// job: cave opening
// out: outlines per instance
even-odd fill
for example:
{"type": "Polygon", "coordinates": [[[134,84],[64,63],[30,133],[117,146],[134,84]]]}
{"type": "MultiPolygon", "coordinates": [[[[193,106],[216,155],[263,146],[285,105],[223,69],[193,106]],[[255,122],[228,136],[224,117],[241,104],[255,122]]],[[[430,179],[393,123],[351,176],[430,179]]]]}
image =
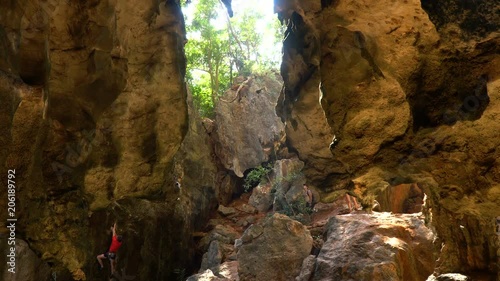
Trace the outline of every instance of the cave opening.
{"type": "Polygon", "coordinates": [[[252,75],[265,75],[270,72],[278,72],[281,62],[281,51],[283,32],[283,28],[274,11],[273,1],[263,0],[251,1],[235,0],[231,1],[223,0],[192,0],[185,3],[182,8],[185,21],[187,41],[184,48],[187,62],[186,79],[195,106],[202,117],[214,118],[214,106],[223,94],[232,87],[238,89],[237,84],[242,84],[252,75]]]}

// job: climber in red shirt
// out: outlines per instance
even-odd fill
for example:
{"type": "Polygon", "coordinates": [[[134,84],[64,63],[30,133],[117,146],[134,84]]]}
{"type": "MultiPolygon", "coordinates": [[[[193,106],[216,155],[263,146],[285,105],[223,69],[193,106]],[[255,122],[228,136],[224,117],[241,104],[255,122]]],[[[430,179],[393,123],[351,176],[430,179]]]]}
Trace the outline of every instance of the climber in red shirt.
{"type": "Polygon", "coordinates": [[[108,251],[103,254],[98,255],[97,258],[98,261],[101,269],[103,268],[103,262],[102,260],[106,259],[106,258],[110,260],[111,270],[111,274],[113,274],[115,270],[116,257],[116,253],[121,246],[123,237],[120,235],[116,235],[116,221],[113,227],[111,227],[112,233],[112,241],[108,251]]]}

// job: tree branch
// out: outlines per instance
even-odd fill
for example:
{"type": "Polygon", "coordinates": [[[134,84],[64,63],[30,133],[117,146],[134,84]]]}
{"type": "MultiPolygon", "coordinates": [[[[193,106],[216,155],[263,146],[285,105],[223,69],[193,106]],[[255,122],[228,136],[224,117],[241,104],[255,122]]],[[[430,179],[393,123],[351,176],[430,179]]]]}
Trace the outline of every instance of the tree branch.
{"type": "MultiPolygon", "coordinates": [[[[238,37],[237,37],[235,32],[231,25],[229,16],[226,12],[226,17],[228,28],[231,34],[236,41],[242,53],[244,52],[243,49],[242,44],[238,37]]],[[[223,5],[224,5],[221,0],[218,1],[223,5]]]]}
{"type": "Polygon", "coordinates": [[[248,77],[245,81],[240,84],[236,92],[234,99],[230,101],[225,100],[221,98],[220,100],[221,100],[227,103],[231,103],[234,102],[239,96],[239,100],[240,102],[241,98],[240,92],[244,86],[248,84],[252,79],[251,77],[248,77]]]}

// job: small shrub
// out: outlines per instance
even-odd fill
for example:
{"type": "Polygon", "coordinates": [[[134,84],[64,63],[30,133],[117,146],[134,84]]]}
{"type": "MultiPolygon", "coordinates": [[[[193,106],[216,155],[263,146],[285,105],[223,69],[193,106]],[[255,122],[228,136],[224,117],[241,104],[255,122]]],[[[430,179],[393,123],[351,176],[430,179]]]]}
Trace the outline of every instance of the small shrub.
{"type": "Polygon", "coordinates": [[[305,198],[301,197],[299,199],[290,203],[291,207],[294,211],[295,213],[302,214],[308,214],[306,215],[312,214],[313,211],[311,207],[307,206],[307,202],[306,202],[305,198]]]}
{"type": "Polygon", "coordinates": [[[307,205],[306,199],[301,197],[301,198],[290,203],[286,202],[286,200],[280,200],[282,210],[279,212],[286,215],[292,218],[302,217],[302,215],[309,215],[313,213],[313,209],[307,205]]]}
{"type": "Polygon", "coordinates": [[[269,176],[269,174],[272,170],[272,164],[268,164],[264,166],[261,165],[250,171],[245,178],[244,183],[244,188],[245,192],[247,192],[253,187],[260,183],[261,181],[266,180],[270,181],[269,176]]]}

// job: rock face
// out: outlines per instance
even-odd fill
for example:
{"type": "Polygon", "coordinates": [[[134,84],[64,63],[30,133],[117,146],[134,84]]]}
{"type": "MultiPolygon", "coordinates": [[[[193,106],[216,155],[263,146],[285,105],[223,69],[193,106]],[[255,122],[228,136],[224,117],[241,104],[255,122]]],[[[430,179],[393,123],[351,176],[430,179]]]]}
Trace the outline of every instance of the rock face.
{"type": "Polygon", "coordinates": [[[218,266],[221,264],[222,258],[222,251],[220,247],[219,242],[215,240],[211,242],[207,252],[203,256],[200,271],[204,271],[218,266]]]}
{"type": "Polygon", "coordinates": [[[428,14],[430,19],[435,25],[437,29],[441,34],[450,33],[447,38],[463,39],[480,38],[484,38],[498,31],[500,16],[498,13],[498,3],[495,1],[487,0],[478,2],[470,1],[448,0],[431,1],[429,0],[421,0],[422,7],[428,14]]]}
{"type": "MultiPolygon", "coordinates": [[[[190,234],[200,225],[214,205],[214,166],[204,161],[211,158],[204,129],[190,128],[202,137],[180,147],[189,126],[184,79],[185,65],[183,50],[184,36],[183,19],[178,1],[86,1],[27,1],[0,1],[0,129],[0,160],[5,174],[7,169],[16,169],[18,236],[30,242],[31,249],[45,261],[50,261],[52,270],[59,280],[95,280],[99,274],[95,266],[95,256],[109,247],[109,227],[117,219],[119,232],[125,236],[125,243],[119,253],[118,268],[143,280],[169,280],[175,278],[174,268],[189,268],[194,248],[190,234]],[[181,183],[180,192],[174,185],[179,179],[181,183]]],[[[0,200],[1,210],[6,210],[6,200],[0,200]]],[[[5,221],[5,212],[0,215],[5,221]]]]}
{"type": "Polygon", "coordinates": [[[312,280],[371,280],[375,281],[398,280],[424,280],[434,271],[433,250],[432,241],[433,237],[432,233],[417,216],[413,215],[392,216],[386,213],[375,213],[371,215],[344,215],[331,218],[327,226],[327,238],[317,258],[315,270],[312,280]]]}
{"type": "Polygon", "coordinates": [[[216,114],[215,121],[217,125],[216,134],[216,153],[226,169],[233,171],[238,177],[242,177],[245,170],[255,167],[269,160],[270,156],[275,155],[285,140],[284,125],[276,114],[274,108],[277,102],[281,87],[279,75],[271,73],[267,76],[252,76],[242,81],[239,85],[233,86],[234,90],[228,90],[219,100],[215,109],[216,114]]]}
{"type": "Polygon", "coordinates": [[[380,211],[384,211],[396,213],[417,213],[422,211],[423,200],[424,198],[424,194],[421,188],[419,188],[417,184],[400,184],[402,185],[389,186],[385,189],[377,196],[377,200],[380,204],[380,211]]]}
{"type": "Polygon", "coordinates": [[[302,194],[302,184],[306,183],[302,171],[304,167],[304,162],[295,157],[291,159],[284,159],[276,161],[273,171],[272,180],[275,188],[273,210],[275,211],[279,211],[296,199],[296,193],[302,194]]]}
{"type": "Polygon", "coordinates": [[[218,241],[220,245],[221,244],[226,244],[233,245],[235,240],[240,235],[230,226],[216,225],[213,230],[210,231],[209,234],[202,238],[200,242],[200,250],[205,251],[209,250],[210,246],[214,241],[218,241]]]}
{"type": "MultiPolygon", "coordinates": [[[[396,3],[389,1],[277,1],[275,8],[279,17],[290,22],[284,44],[284,58],[281,70],[285,84],[281,115],[286,122],[287,142],[305,164],[304,171],[308,180],[327,192],[345,189],[359,189],[365,201],[372,201],[382,189],[392,186],[416,184],[428,197],[428,220],[437,232],[436,247],[439,259],[435,273],[461,272],[474,278],[475,272],[484,272],[493,278],[498,276],[498,243],[495,231],[495,218],[500,215],[499,204],[500,180],[498,155],[500,125],[494,121],[500,109],[500,70],[497,3],[493,1],[474,2],[453,0],[425,1],[410,0],[396,3]],[[330,147],[331,154],[326,153],[333,134],[339,140],[330,147]],[[306,135],[314,136],[309,144],[303,140],[306,135]],[[321,100],[321,109],[310,100],[321,100]],[[306,120],[321,120],[309,125],[306,120]]],[[[402,206],[390,206],[396,210],[402,206]]]]}
{"type": "MultiPolygon", "coordinates": [[[[304,195],[303,184],[307,183],[303,171],[304,163],[296,157],[288,159],[282,159],[275,161],[274,166],[267,179],[262,182],[252,190],[252,194],[249,199],[249,204],[255,207],[258,211],[263,213],[268,211],[272,208],[273,211],[280,212],[284,212],[291,216],[295,213],[304,213],[306,208],[306,199],[304,195]]],[[[309,187],[313,195],[313,203],[317,203],[320,194],[311,186],[309,187]]]]}
{"type": "Polygon", "coordinates": [[[305,258],[302,264],[302,268],[300,274],[295,280],[298,281],[309,281],[314,271],[314,269],[316,262],[316,258],[314,255],[310,255],[306,258],[305,258]]]}
{"type": "Polygon", "coordinates": [[[272,188],[272,184],[268,182],[260,184],[252,190],[252,194],[250,198],[249,199],[249,204],[256,208],[259,212],[267,212],[273,205],[274,196],[271,192],[272,188]]]}
{"type": "MultiPolygon", "coordinates": [[[[0,159],[4,176],[8,168],[16,171],[16,194],[17,238],[29,242],[29,249],[20,241],[19,251],[27,251],[19,262],[27,267],[21,278],[29,280],[33,271],[41,270],[36,280],[45,279],[46,264],[59,280],[96,280],[100,273],[94,268],[95,256],[109,247],[109,228],[116,220],[126,241],[119,254],[118,269],[141,280],[174,280],[174,269],[185,268],[192,273],[195,251],[191,234],[203,225],[218,201],[228,205],[240,177],[248,170],[280,154],[286,130],[288,150],[297,153],[305,177],[281,186],[279,198],[292,201],[305,181],[328,192],[353,189],[368,203],[378,195],[384,210],[410,212],[420,204],[401,206],[401,198],[422,198],[415,185],[426,195],[426,221],[437,233],[434,255],[425,252],[429,263],[437,259],[434,275],[442,279],[451,278],[446,273],[461,272],[472,279],[500,277],[498,264],[499,248],[497,219],[500,215],[500,123],[500,51],[498,2],[493,0],[383,1],[337,1],[275,0],[278,17],[288,23],[281,72],[286,86],[278,99],[281,85],[272,77],[246,79],[220,100],[216,125],[198,126],[188,114],[184,81],[184,27],[178,1],[0,1],[0,159]],[[211,162],[216,154],[228,171],[221,171],[211,162]],[[213,134],[218,143],[213,152],[205,133],[213,134]],[[274,115],[274,103],[285,125],[274,115]]],[[[414,228],[408,228],[408,215],[399,217],[393,233],[382,227],[385,218],[376,215],[358,220],[345,216],[331,221],[354,234],[351,239],[330,237],[318,258],[314,278],[321,279],[324,274],[336,274],[341,279],[354,275],[372,280],[423,280],[433,269],[419,260],[420,253],[409,254],[414,245],[405,238],[422,227],[420,221],[411,220],[414,228]],[[351,267],[353,255],[362,260],[371,254],[381,261],[362,268],[351,267]],[[366,242],[346,255],[330,250],[339,244],[366,242]],[[380,255],[370,246],[380,246],[380,255]],[[419,264],[425,269],[419,272],[414,268],[419,264]],[[339,262],[330,265],[327,257],[339,262]]],[[[314,259],[302,260],[310,254],[311,239],[305,228],[277,214],[265,223],[253,225],[238,242],[242,280],[292,280],[297,277],[306,279],[314,259]]],[[[236,265],[224,263],[212,271],[204,271],[209,278],[226,265],[234,274],[236,265]]],[[[220,262],[213,247],[211,265],[220,262]]],[[[220,239],[234,243],[234,233],[220,239]]],[[[6,210],[6,200],[0,200],[0,209],[6,210]]],[[[6,212],[0,212],[0,219],[5,220],[6,212]]],[[[205,242],[207,251],[213,239],[205,242]]]]}
{"type": "MultiPolygon", "coordinates": [[[[16,259],[14,263],[15,265],[15,273],[10,272],[2,268],[1,275],[3,281],[33,281],[37,280],[44,281],[52,280],[52,278],[49,266],[38,257],[36,255],[25,241],[16,238],[16,259]]],[[[6,239],[0,239],[2,253],[7,253],[2,257],[3,265],[10,261],[6,259],[6,254],[10,252],[3,248],[8,246],[6,239]]]]}
{"type": "Polygon", "coordinates": [[[241,238],[242,244],[238,251],[239,273],[240,280],[292,280],[299,274],[303,259],[309,255],[312,247],[312,238],[306,228],[298,222],[280,214],[275,214],[263,223],[250,226],[245,232],[241,238]]]}

